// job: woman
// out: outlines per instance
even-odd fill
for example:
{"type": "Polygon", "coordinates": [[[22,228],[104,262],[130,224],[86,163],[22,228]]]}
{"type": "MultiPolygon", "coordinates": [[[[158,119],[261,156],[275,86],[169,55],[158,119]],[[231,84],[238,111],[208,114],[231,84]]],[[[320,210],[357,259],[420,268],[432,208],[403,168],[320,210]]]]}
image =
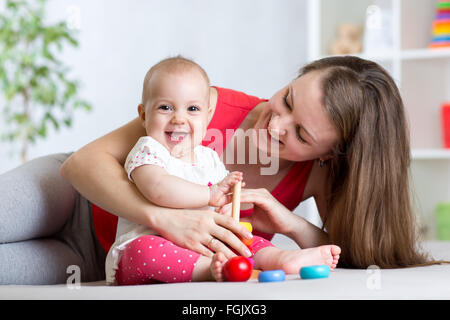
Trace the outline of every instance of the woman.
{"type": "MultiPolygon", "coordinates": [[[[332,243],[341,247],[340,265],[361,268],[374,264],[382,268],[402,267],[422,264],[427,261],[425,255],[417,251],[414,215],[410,207],[408,173],[410,157],[409,136],[401,97],[391,77],[377,64],[354,57],[332,57],[319,60],[304,67],[299,76],[267,101],[225,89],[211,88],[211,103],[215,110],[209,128],[264,129],[270,132],[270,139],[278,145],[279,169],[274,175],[260,175],[260,169],[267,165],[245,163],[225,164],[229,171],[243,171],[247,189],[242,189],[241,200],[248,211],[240,214],[269,239],[269,234],[278,233],[290,236],[302,249],[332,243]],[[299,202],[312,196],[315,200],[325,228],[318,228],[291,212],[299,202]],[[241,118],[226,124],[225,108],[240,109],[241,118]]],[[[228,258],[234,254],[229,247],[246,256],[246,248],[237,236],[246,238],[246,230],[229,217],[208,211],[160,208],[149,203],[127,179],[123,164],[130,149],[145,131],[136,119],[124,126],[92,142],[69,157],[61,167],[61,173],[78,192],[56,176],[55,169],[65,159],[64,155],[39,159],[0,177],[0,189],[6,194],[0,212],[2,220],[0,246],[0,283],[52,283],[65,282],[67,264],[80,265],[82,282],[102,279],[104,257],[115,231],[116,215],[147,226],[176,244],[207,256],[221,250],[228,258]],[[12,200],[11,182],[34,176],[34,186],[19,185],[20,197],[27,196],[27,190],[41,189],[42,194],[32,196],[42,200],[31,209],[25,206],[27,198],[12,200]],[[38,274],[41,259],[47,263],[46,269],[38,274]],[[29,227],[18,232],[15,225],[23,223],[29,227]],[[35,220],[30,224],[24,210],[35,220]],[[27,264],[34,267],[23,270],[27,264]],[[31,240],[38,237],[47,237],[39,240],[31,240]],[[47,210],[52,205],[56,210],[47,210]]],[[[226,138],[224,153],[237,146],[236,135],[226,138]]],[[[265,149],[261,140],[253,139],[259,149],[265,149]]]]}
{"type": "MultiPolygon", "coordinates": [[[[271,129],[278,132],[280,167],[276,175],[263,176],[249,164],[226,165],[229,170],[242,171],[248,188],[242,192],[242,202],[254,203],[257,209],[249,219],[257,230],[268,233],[283,233],[294,239],[302,249],[326,243],[334,243],[342,247],[341,264],[361,268],[374,264],[382,268],[407,266],[425,262],[425,258],[415,250],[415,231],[414,216],[410,205],[408,175],[410,156],[409,137],[403,104],[398,90],[392,78],[377,64],[354,57],[331,57],[314,62],[304,67],[298,78],[279,91],[268,101],[261,102],[250,111],[239,127],[241,129],[271,129]],[[326,233],[303,220],[287,211],[269,194],[286,174],[295,162],[306,162],[315,158],[303,194],[303,199],[314,196],[326,233]]],[[[158,227],[158,231],[179,243],[209,256],[207,245],[212,236],[220,239],[215,244],[215,251],[227,251],[224,242],[236,247],[231,234],[221,237],[215,229],[217,225],[213,221],[216,217],[193,211],[180,211],[177,218],[153,211],[137,217],[138,208],[129,211],[124,196],[113,204],[103,201],[106,192],[97,190],[107,188],[112,192],[133,193],[133,197],[137,197],[128,183],[122,190],[121,183],[123,157],[136,139],[145,133],[136,125],[132,123],[125,128],[120,129],[109,138],[103,138],[72,157],[63,169],[64,175],[87,197],[116,212],[158,227]],[[90,181],[86,159],[105,157],[104,173],[105,181],[90,181]],[[187,232],[185,226],[200,222],[211,225],[209,233],[201,234],[193,225],[193,230],[187,232]],[[107,146],[117,136],[128,138],[107,146]],[[119,181],[116,186],[110,184],[114,181],[119,181]],[[150,219],[162,219],[156,223],[150,219]],[[177,231],[182,226],[185,230],[177,231]]]]}

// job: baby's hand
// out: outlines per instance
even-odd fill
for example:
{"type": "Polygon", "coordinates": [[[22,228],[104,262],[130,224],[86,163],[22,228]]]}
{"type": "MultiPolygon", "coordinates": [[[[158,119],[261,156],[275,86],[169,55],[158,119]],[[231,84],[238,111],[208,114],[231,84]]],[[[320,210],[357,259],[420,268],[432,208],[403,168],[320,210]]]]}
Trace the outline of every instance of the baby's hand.
{"type": "MultiPolygon", "coordinates": [[[[218,207],[222,206],[228,202],[227,195],[231,193],[234,185],[238,182],[243,180],[243,176],[242,172],[235,171],[228,174],[223,180],[216,184],[210,186],[210,199],[208,205],[211,206],[218,207]]],[[[242,181],[242,186],[246,185],[242,181]]]]}

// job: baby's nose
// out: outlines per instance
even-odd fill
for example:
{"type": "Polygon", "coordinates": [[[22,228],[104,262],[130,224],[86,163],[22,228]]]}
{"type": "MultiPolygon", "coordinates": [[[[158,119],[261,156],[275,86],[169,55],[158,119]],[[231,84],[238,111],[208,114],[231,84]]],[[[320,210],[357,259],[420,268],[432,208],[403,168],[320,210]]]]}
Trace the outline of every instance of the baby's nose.
{"type": "Polygon", "coordinates": [[[186,121],[185,117],[182,117],[184,116],[178,114],[174,114],[174,115],[171,120],[171,123],[174,124],[182,124],[186,123],[186,121]]]}

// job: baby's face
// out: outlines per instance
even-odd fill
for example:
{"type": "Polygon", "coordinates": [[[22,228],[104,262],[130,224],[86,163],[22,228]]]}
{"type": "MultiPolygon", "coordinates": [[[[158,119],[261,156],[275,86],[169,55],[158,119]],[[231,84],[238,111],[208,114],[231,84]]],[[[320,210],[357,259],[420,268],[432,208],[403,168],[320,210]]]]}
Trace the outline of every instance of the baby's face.
{"type": "Polygon", "coordinates": [[[209,86],[199,71],[194,69],[175,73],[170,73],[162,71],[157,71],[151,78],[148,84],[148,98],[143,107],[140,107],[139,113],[145,127],[148,135],[155,139],[168,149],[172,154],[181,156],[193,150],[194,147],[200,144],[206,132],[207,127],[211,110],[209,108],[209,86]],[[145,115],[140,109],[144,109],[145,115]]]}

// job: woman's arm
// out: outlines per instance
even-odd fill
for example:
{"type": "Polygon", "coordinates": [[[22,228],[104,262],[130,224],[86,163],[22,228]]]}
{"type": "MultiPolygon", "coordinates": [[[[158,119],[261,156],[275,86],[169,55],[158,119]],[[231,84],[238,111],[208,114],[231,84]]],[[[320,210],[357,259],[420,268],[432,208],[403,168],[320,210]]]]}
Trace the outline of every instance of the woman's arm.
{"type": "Polygon", "coordinates": [[[69,181],[84,196],[92,202],[110,212],[126,219],[149,227],[176,244],[208,256],[213,253],[205,247],[210,241],[212,236],[220,240],[214,242],[215,246],[214,251],[222,251],[229,257],[234,255],[223,243],[227,244],[244,256],[247,249],[235,234],[244,237],[249,237],[248,232],[244,227],[235,222],[231,218],[208,211],[171,209],[156,206],[145,199],[136,187],[129,181],[123,166],[126,157],[132,147],[145,132],[138,118],[108,134],[90,143],[69,157],[61,168],[61,175],[69,181]]]}
{"type": "Polygon", "coordinates": [[[303,218],[295,214],[291,213],[293,221],[291,225],[292,227],[290,231],[284,234],[294,240],[301,248],[307,248],[316,247],[322,245],[330,244],[328,236],[326,232],[311,223],[303,218]]]}
{"type": "Polygon", "coordinates": [[[64,162],[61,168],[61,175],[65,178],[85,197],[97,205],[110,212],[137,223],[145,225],[150,225],[154,223],[149,219],[153,217],[147,214],[147,210],[151,208],[151,205],[128,180],[123,164],[129,151],[139,138],[145,134],[145,129],[141,126],[138,117],[136,119],[96,140],[85,146],[76,152],[64,162]]]}
{"type": "Polygon", "coordinates": [[[66,179],[85,197],[97,205],[110,212],[140,224],[147,225],[151,224],[150,216],[145,213],[149,207],[149,203],[128,180],[123,164],[129,151],[139,138],[140,136],[145,135],[144,128],[141,126],[138,117],[136,119],[96,140],[85,146],[76,152],[64,162],[61,168],[61,175],[66,179]],[[127,201],[122,201],[122,199],[127,199],[127,201]]]}

